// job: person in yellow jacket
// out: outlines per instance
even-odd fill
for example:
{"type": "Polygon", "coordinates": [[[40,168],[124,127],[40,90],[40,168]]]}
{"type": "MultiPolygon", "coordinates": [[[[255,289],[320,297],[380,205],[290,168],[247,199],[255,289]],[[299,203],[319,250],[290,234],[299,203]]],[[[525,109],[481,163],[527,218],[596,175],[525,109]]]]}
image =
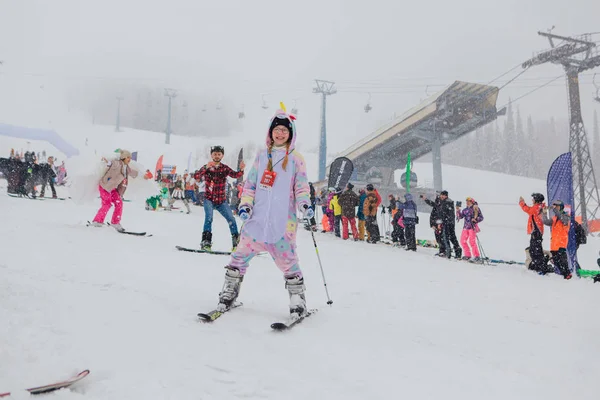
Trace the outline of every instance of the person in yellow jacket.
{"type": "Polygon", "coordinates": [[[551,244],[550,249],[551,251],[553,264],[557,267],[565,279],[571,279],[572,275],[569,268],[567,254],[568,236],[570,225],[570,217],[564,210],[564,203],[559,200],[555,200],[552,204],[552,211],[555,216],[549,217],[548,214],[548,208],[544,207],[544,212],[541,214],[542,218],[543,224],[551,227],[551,244]]]}
{"type": "Polygon", "coordinates": [[[334,216],[334,232],[336,237],[341,237],[340,231],[340,227],[342,215],[342,209],[339,203],[339,196],[342,192],[341,188],[337,187],[336,186],[333,198],[331,200],[329,207],[333,212],[334,216]]]}

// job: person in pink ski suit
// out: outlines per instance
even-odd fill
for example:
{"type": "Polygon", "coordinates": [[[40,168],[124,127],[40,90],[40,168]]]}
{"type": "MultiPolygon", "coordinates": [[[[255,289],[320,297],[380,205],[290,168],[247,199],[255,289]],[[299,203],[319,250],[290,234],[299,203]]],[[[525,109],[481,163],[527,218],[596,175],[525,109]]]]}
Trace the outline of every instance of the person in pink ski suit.
{"type": "Polygon", "coordinates": [[[138,176],[138,172],[129,166],[131,159],[131,152],[122,149],[118,160],[113,160],[108,163],[109,167],[99,183],[99,189],[102,205],[93,220],[92,225],[99,227],[104,225],[104,221],[113,203],[115,208],[111,220],[111,226],[119,231],[124,231],[120,223],[122,215],[123,205],[122,197],[126,190],[129,177],[134,178],[138,176]]]}
{"type": "Polygon", "coordinates": [[[304,315],[307,311],[304,293],[304,282],[296,250],[296,235],[298,223],[298,211],[302,212],[304,217],[311,219],[314,215],[310,201],[310,191],[307,178],[305,160],[295,147],[297,135],[293,116],[279,109],[271,121],[266,140],[266,148],[258,153],[244,185],[238,214],[245,222],[241,231],[239,243],[226,268],[225,283],[219,297],[218,309],[222,311],[230,308],[239,294],[240,286],[251,259],[260,252],[268,252],[284,276],[290,299],[290,313],[292,317],[304,315]]]}
{"type": "Polygon", "coordinates": [[[483,221],[483,216],[476,201],[470,197],[466,197],[466,206],[462,211],[458,205],[456,207],[456,215],[458,220],[464,219],[464,225],[460,241],[464,254],[463,259],[467,260],[471,258],[472,253],[474,257],[473,261],[480,262],[480,254],[477,242],[477,235],[480,231],[478,224],[483,221]]]}

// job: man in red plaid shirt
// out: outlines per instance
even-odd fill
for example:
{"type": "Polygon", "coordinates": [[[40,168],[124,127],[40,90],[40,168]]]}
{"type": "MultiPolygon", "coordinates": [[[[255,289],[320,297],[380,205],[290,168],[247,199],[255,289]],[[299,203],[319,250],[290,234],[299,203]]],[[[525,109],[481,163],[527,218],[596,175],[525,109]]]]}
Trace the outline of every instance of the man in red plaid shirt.
{"type": "Polygon", "coordinates": [[[234,171],[228,166],[221,163],[224,153],[224,148],[221,146],[214,146],[210,148],[212,161],[203,166],[199,171],[197,180],[205,179],[205,198],[204,202],[205,218],[201,246],[202,250],[210,251],[212,246],[212,233],[213,211],[216,209],[228,222],[232,238],[233,251],[236,247],[239,240],[237,225],[230,206],[226,200],[226,196],[227,176],[236,179],[242,177],[244,173],[245,163],[241,162],[239,171],[234,171]]]}

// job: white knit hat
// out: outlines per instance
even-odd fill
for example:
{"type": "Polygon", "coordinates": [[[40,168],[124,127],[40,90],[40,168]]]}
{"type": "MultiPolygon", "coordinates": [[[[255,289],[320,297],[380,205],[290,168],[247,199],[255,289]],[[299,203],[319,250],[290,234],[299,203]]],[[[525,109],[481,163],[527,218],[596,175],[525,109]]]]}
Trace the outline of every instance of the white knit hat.
{"type": "Polygon", "coordinates": [[[129,157],[130,159],[131,155],[131,152],[127,150],[122,149],[120,152],[120,159],[122,160],[129,157]]]}

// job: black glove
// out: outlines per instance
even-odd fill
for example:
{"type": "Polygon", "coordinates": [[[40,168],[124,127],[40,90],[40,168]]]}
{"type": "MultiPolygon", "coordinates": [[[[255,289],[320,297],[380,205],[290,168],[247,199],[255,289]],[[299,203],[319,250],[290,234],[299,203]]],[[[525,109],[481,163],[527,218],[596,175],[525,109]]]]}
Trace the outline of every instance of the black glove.
{"type": "Polygon", "coordinates": [[[385,214],[385,208],[382,204],[381,208],[382,206],[381,214],[385,214]]]}

